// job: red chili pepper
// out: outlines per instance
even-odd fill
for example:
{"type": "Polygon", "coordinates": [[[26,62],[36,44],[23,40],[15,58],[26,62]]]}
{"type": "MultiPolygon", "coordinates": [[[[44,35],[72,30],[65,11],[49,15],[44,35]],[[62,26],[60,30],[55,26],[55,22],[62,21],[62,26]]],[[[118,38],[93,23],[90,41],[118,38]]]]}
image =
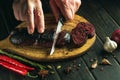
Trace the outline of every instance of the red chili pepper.
{"type": "Polygon", "coordinates": [[[0,65],[8,69],[20,74],[24,76],[28,76],[33,78],[37,78],[39,76],[31,76],[28,71],[24,68],[19,67],[12,64],[10,64],[4,61],[0,61],[0,65]]]}
{"type": "Polygon", "coordinates": [[[0,65],[1,65],[6,68],[16,72],[25,76],[26,74],[27,76],[27,70],[23,68],[18,67],[12,64],[6,63],[8,62],[0,61],[0,65]]]}
{"type": "Polygon", "coordinates": [[[18,66],[22,68],[24,68],[28,70],[35,70],[35,68],[32,68],[25,65],[17,61],[16,60],[4,55],[0,55],[0,60],[7,62],[16,66],[18,66]]]}

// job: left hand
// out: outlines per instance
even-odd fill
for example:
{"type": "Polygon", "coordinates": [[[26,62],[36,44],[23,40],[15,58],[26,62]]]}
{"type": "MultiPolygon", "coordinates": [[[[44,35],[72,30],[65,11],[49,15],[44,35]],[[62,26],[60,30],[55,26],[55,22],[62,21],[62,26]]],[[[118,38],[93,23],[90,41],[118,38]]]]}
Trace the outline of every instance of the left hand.
{"type": "Polygon", "coordinates": [[[44,15],[43,13],[41,0],[14,0],[13,4],[13,8],[14,14],[16,19],[22,21],[26,21],[28,25],[27,27],[29,35],[30,34],[32,34],[33,33],[35,28],[37,29],[39,33],[43,33],[45,28],[44,15]]]}

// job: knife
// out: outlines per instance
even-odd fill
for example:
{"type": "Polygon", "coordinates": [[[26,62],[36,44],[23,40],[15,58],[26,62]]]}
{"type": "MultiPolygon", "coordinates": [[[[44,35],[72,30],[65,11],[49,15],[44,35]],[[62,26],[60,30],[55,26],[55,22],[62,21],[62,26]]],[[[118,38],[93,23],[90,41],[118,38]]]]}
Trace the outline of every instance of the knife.
{"type": "Polygon", "coordinates": [[[50,55],[52,55],[53,54],[55,50],[55,46],[58,36],[61,31],[62,25],[63,27],[63,22],[64,18],[62,17],[60,17],[57,25],[56,32],[54,33],[53,40],[52,49],[51,47],[50,55]]]}

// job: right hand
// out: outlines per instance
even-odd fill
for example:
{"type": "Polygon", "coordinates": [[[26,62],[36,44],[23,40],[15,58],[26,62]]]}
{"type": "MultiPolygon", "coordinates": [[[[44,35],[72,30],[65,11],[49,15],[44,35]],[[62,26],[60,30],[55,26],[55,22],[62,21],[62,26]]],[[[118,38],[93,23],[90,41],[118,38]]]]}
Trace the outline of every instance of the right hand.
{"type": "Polygon", "coordinates": [[[56,19],[57,22],[61,14],[63,15],[66,20],[70,20],[73,19],[75,14],[78,10],[81,4],[81,0],[50,0],[50,5],[54,15],[56,19]]]}

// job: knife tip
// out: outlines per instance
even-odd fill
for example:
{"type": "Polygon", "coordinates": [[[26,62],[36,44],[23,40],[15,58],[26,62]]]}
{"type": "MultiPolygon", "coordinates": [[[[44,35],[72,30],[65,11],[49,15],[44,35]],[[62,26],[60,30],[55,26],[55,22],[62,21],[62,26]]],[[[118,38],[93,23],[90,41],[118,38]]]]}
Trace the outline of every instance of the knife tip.
{"type": "Polygon", "coordinates": [[[54,51],[53,49],[50,53],[51,56],[54,52],[54,51]]]}

